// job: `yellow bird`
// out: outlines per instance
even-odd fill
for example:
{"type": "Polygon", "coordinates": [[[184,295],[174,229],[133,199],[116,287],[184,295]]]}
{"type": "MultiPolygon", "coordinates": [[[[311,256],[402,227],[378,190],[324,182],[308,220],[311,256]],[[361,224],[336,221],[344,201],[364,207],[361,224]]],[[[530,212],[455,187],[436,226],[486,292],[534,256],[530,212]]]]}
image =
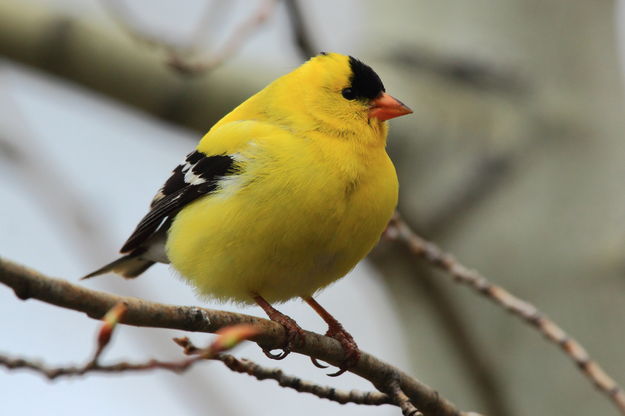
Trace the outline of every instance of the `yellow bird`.
{"type": "Polygon", "coordinates": [[[327,334],[340,341],[346,353],[346,360],[337,375],[358,360],[359,351],[351,336],[312,296],[319,290],[347,274],[376,244],[390,219],[397,204],[398,185],[395,169],[385,150],[388,119],[410,113],[410,109],[386,93],[379,76],[368,66],[353,57],[334,53],[321,53],[290,73],[278,79],[240,105],[214,125],[166,182],[154,198],[149,211],[121,249],[123,257],[86,276],[90,277],[108,272],[116,272],[127,278],[137,277],[156,262],[169,263],[203,296],[243,303],[258,303],[271,319],[285,326],[288,340],[281,355],[266,354],[273,358],[284,358],[302,331],[292,319],[273,308],[270,304],[301,296],[329,325],[327,334]]]}

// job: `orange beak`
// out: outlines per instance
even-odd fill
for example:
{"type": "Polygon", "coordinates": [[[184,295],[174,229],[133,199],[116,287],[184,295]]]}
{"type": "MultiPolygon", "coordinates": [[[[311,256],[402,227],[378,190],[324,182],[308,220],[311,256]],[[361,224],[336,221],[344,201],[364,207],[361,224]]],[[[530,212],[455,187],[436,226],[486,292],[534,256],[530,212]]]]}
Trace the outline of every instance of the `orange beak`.
{"type": "Polygon", "coordinates": [[[393,118],[412,113],[413,111],[398,100],[384,92],[376,98],[371,101],[371,107],[369,111],[369,117],[375,117],[381,121],[385,121],[393,118]]]}

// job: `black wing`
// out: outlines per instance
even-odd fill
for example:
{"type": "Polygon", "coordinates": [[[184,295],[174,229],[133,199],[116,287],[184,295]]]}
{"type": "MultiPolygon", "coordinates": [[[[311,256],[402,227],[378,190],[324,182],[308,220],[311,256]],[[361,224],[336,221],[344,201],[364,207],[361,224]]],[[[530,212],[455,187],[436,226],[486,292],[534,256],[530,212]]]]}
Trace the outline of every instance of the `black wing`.
{"type": "Polygon", "coordinates": [[[120,251],[122,253],[129,253],[141,247],[154,234],[167,230],[176,214],[187,204],[200,197],[215,191],[219,179],[224,176],[234,174],[238,171],[234,165],[235,160],[231,156],[224,155],[208,156],[197,150],[187,155],[184,163],[179,165],[173,170],[172,174],[152,201],[150,210],[139,223],[120,251]]]}

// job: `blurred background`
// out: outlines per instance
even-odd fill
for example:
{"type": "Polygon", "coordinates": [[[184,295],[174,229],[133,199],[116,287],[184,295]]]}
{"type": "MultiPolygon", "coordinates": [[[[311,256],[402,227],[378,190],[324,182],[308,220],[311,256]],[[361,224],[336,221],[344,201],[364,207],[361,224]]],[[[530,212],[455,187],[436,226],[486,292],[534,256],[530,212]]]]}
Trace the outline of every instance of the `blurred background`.
{"type": "MultiPolygon", "coordinates": [[[[321,50],[352,54],[370,64],[381,75],[388,91],[414,109],[414,115],[392,121],[389,149],[401,179],[400,212],[420,234],[437,242],[469,266],[538,306],[580,341],[618,381],[625,384],[625,163],[623,73],[625,5],[621,1],[549,0],[327,1],[111,0],[0,0],[0,255],[75,283],[79,277],[110,260],[144,213],[154,193],[204,132],[236,104],[321,50]]],[[[564,355],[520,321],[414,259],[396,244],[383,241],[367,260],[317,298],[353,333],[361,348],[404,369],[464,409],[492,415],[617,414],[611,404],[593,388],[564,355]]],[[[127,375],[100,375],[49,382],[32,373],[0,371],[0,413],[23,415],[183,414],[188,415],[300,414],[397,415],[398,408],[339,405],[230,372],[219,363],[206,363],[181,376],[163,372],[127,375]]],[[[0,290],[0,353],[41,359],[54,366],[82,362],[92,353],[97,323],[79,314],[35,301],[21,302],[3,285],[0,290]]],[[[168,303],[204,306],[236,311],[238,307],[204,302],[166,267],[158,265],[133,282],[107,275],[81,284],[91,288],[168,303]]],[[[181,351],[169,339],[181,332],[121,326],[103,360],[176,359],[181,351]]],[[[303,357],[293,356],[279,363],[267,360],[255,345],[245,345],[234,353],[319,383],[368,390],[373,387],[350,373],[331,380],[303,357]]],[[[298,301],[280,307],[308,330],[325,331],[322,321],[298,301]]],[[[212,336],[192,333],[192,340],[203,346],[212,336]]],[[[264,317],[258,307],[240,311],[264,317]]]]}

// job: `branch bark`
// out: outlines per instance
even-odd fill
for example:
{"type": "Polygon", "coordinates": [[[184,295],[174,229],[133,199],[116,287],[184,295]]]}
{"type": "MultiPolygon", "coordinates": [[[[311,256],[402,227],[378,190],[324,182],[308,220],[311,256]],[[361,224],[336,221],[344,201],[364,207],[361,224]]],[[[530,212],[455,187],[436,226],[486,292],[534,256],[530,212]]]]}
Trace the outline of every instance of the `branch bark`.
{"type": "MultiPolygon", "coordinates": [[[[132,19],[124,2],[119,0],[104,0],[103,4],[119,27],[131,37],[147,45],[166,50],[168,64],[182,75],[195,76],[202,75],[216,68],[224,63],[241,49],[246,40],[262,27],[273,14],[278,0],[265,0],[255,12],[242,22],[238,26],[223,45],[210,56],[198,46],[199,40],[194,36],[194,43],[183,46],[171,44],[158,35],[149,33],[139,28],[136,19],[132,19]]],[[[201,33],[203,28],[199,26],[195,33],[201,33]]]]}
{"type": "MultiPolygon", "coordinates": [[[[32,298],[65,308],[83,312],[92,318],[99,319],[116,304],[122,302],[129,308],[120,323],[136,326],[166,328],[197,332],[206,332],[213,333],[222,328],[239,324],[247,324],[254,325],[260,333],[251,339],[263,348],[279,348],[284,342],[284,330],[279,324],[253,316],[198,307],[166,305],[135,298],[123,297],[84,288],[60,279],[48,277],[36,271],[0,258],[0,281],[13,289],[17,297],[23,300],[32,298]]],[[[396,396],[396,385],[392,392],[387,391],[390,385],[389,380],[396,379],[401,390],[420,411],[429,416],[467,416],[473,413],[461,411],[431,388],[393,366],[380,360],[369,354],[362,352],[359,362],[349,371],[368,380],[381,392],[396,396]]],[[[320,359],[338,367],[343,359],[343,352],[339,342],[331,338],[305,331],[304,345],[294,348],[294,352],[320,359]]]]}
{"type": "Polygon", "coordinates": [[[468,286],[492,301],[499,306],[528,323],[548,340],[559,347],[576,365],[582,373],[596,388],[607,396],[622,415],[625,415],[625,391],[590,355],[580,343],[564,331],[560,326],[530,303],[514,295],[502,287],[492,283],[477,271],[468,268],[459,262],[450,254],[445,252],[433,243],[423,239],[419,236],[396,214],[393,223],[395,238],[401,242],[415,255],[425,260],[432,266],[445,272],[457,282],[468,286]]]}
{"type": "MultiPolygon", "coordinates": [[[[23,358],[12,358],[0,353],[0,365],[10,370],[28,369],[51,380],[61,377],[79,377],[94,373],[110,373],[117,374],[131,372],[153,371],[158,369],[179,373],[185,372],[199,362],[207,360],[220,361],[228,368],[235,372],[249,375],[260,381],[269,379],[274,380],[282,387],[292,389],[298,392],[311,394],[315,396],[342,404],[350,403],[376,406],[393,403],[387,394],[375,391],[342,390],[309,382],[294,376],[284,374],[281,369],[263,367],[247,359],[239,359],[230,354],[224,353],[219,351],[230,349],[257,331],[254,327],[248,326],[244,328],[226,327],[227,336],[224,332],[207,348],[197,348],[187,337],[179,338],[174,338],[174,342],[183,347],[185,354],[194,357],[176,361],[167,361],[152,359],[140,363],[120,362],[104,365],[99,363],[99,359],[104,348],[108,343],[109,337],[104,343],[98,342],[98,347],[91,360],[80,366],[50,367],[43,363],[23,358]],[[224,336],[231,345],[224,345],[224,336]],[[232,336],[239,338],[233,342],[232,336]]],[[[115,324],[107,326],[105,317],[105,322],[101,328],[109,330],[111,335],[115,324]]],[[[126,307],[124,303],[119,303],[114,307],[125,313],[126,307]]],[[[98,341],[102,340],[99,335],[98,341]]]]}

